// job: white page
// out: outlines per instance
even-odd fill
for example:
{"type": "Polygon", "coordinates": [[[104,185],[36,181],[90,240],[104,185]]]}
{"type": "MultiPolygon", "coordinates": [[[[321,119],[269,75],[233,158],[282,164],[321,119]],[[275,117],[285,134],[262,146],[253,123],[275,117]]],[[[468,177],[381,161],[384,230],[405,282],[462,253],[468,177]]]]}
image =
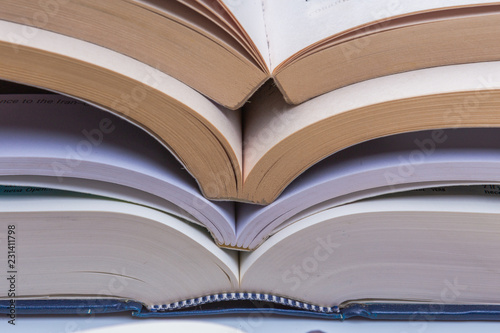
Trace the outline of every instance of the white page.
{"type": "Polygon", "coordinates": [[[349,300],[399,300],[450,303],[449,297],[445,302],[441,290],[446,279],[460,281],[460,286],[467,286],[451,302],[467,304],[498,304],[499,289],[490,288],[499,279],[498,259],[500,227],[499,222],[500,206],[499,195],[478,195],[463,188],[463,192],[440,193],[427,195],[416,192],[403,196],[393,196],[362,201],[327,210],[311,216],[281,231],[255,251],[242,254],[241,274],[241,288],[251,290],[265,279],[265,288],[262,292],[272,291],[284,297],[301,297],[303,301],[323,306],[339,305],[349,300]],[[291,271],[297,272],[294,265],[304,263],[313,258],[315,265],[312,270],[305,268],[306,275],[297,274],[300,278],[290,281],[291,271]],[[325,250],[319,257],[317,247],[325,250]]]}
{"type": "Polygon", "coordinates": [[[268,35],[270,42],[271,66],[272,70],[290,56],[314,43],[347,30],[370,23],[421,11],[434,10],[441,8],[479,4],[487,4],[498,3],[498,1],[486,0],[423,0],[417,1],[405,0],[286,0],[263,0],[265,7],[265,18],[268,35]]]}
{"type": "Polygon", "coordinates": [[[276,201],[265,207],[255,205],[241,204],[238,209],[237,224],[238,246],[254,248],[270,234],[295,220],[294,215],[309,215],[316,211],[375,195],[422,187],[431,187],[448,185],[490,183],[500,183],[500,130],[492,128],[452,129],[444,131],[440,130],[401,134],[373,140],[350,147],[323,160],[309,169],[291,183],[276,201]]]}
{"type": "Polygon", "coordinates": [[[18,186],[30,188],[33,187],[72,191],[117,199],[124,201],[141,205],[159,210],[196,224],[202,225],[198,220],[181,208],[173,203],[153,194],[129,187],[113,183],[84,179],[67,177],[63,177],[61,182],[58,177],[44,176],[29,176],[24,175],[20,176],[0,176],[0,184],[18,186]]]}
{"type": "MultiPolygon", "coordinates": [[[[2,196],[2,205],[0,209],[0,228],[6,231],[9,224],[15,224],[16,236],[21,234],[19,253],[22,269],[22,282],[16,292],[16,297],[28,298],[52,296],[73,299],[83,296],[102,299],[102,295],[140,301],[150,308],[154,305],[162,304],[206,293],[210,294],[222,289],[234,289],[238,283],[238,256],[236,252],[219,248],[206,230],[150,208],[119,201],[57,191],[58,193],[47,195],[42,194],[2,196]],[[116,277],[123,288],[109,288],[110,273],[116,277]]],[[[7,241],[7,232],[1,234],[2,243],[7,241]]],[[[7,258],[1,263],[7,265],[7,258]]]]}
{"type": "Polygon", "coordinates": [[[70,98],[58,95],[0,95],[0,173],[3,177],[20,175],[53,177],[62,183],[66,177],[80,178],[113,183],[146,192],[164,199],[180,207],[193,216],[210,230],[219,241],[234,234],[234,219],[233,204],[229,202],[215,203],[203,198],[195,181],[175,158],[158,142],[142,130],[126,121],[111,114],[70,98]]]}

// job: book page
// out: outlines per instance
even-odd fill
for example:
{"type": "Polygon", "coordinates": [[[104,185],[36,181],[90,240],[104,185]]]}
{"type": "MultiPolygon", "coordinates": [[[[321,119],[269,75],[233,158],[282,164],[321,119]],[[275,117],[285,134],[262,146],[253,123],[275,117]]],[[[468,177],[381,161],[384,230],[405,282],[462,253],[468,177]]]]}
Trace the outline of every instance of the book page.
{"type": "MultiPolygon", "coordinates": [[[[336,90],[296,106],[291,106],[284,102],[280,95],[271,89],[268,93],[262,92],[262,101],[255,99],[244,113],[253,115],[245,117],[245,137],[244,174],[247,184],[254,167],[267,156],[274,147],[309,126],[320,123],[331,117],[346,114],[350,111],[397,100],[402,100],[440,94],[445,95],[458,92],[473,91],[486,91],[497,88],[499,84],[498,68],[500,68],[500,62],[478,63],[438,67],[397,74],[365,81],[336,90]]],[[[445,114],[439,118],[452,120],[452,125],[463,127],[468,118],[461,119],[459,125],[445,114]]],[[[370,123],[366,128],[373,128],[376,124],[370,123]]],[[[338,141],[347,139],[342,136],[338,141]]],[[[362,131],[351,134],[358,135],[362,131]]],[[[313,144],[318,146],[319,140],[313,144]]],[[[381,123],[379,128],[384,128],[381,123]]]]}
{"type": "MultiPolygon", "coordinates": [[[[486,0],[424,0],[418,1],[404,0],[277,0],[264,0],[266,25],[268,37],[270,41],[271,71],[292,55],[309,46],[324,39],[358,27],[379,21],[384,21],[413,13],[436,10],[441,8],[498,3],[498,1],[486,0]]],[[[382,28],[382,27],[370,28],[370,31],[382,28]]]]}
{"type": "Polygon", "coordinates": [[[242,254],[240,268],[241,289],[254,290],[258,288],[263,293],[271,291],[275,294],[327,307],[344,304],[349,301],[367,300],[384,302],[390,300],[436,302],[443,302],[443,287],[450,281],[460,281],[460,286],[472,286],[460,290],[461,294],[453,300],[457,303],[497,303],[500,292],[496,289],[493,296],[491,286],[500,277],[498,256],[492,255],[500,250],[499,195],[491,195],[482,189],[457,191],[441,188],[436,191],[414,192],[401,196],[391,196],[361,201],[327,210],[301,220],[276,234],[255,251],[242,254]]]}
{"type": "Polygon", "coordinates": [[[240,24],[260,52],[268,67],[270,67],[269,48],[266,30],[266,22],[264,21],[262,0],[220,0],[223,4],[240,24]]]}
{"type": "Polygon", "coordinates": [[[62,190],[84,193],[110,198],[116,199],[156,209],[163,212],[176,216],[189,222],[204,226],[203,224],[183,209],[171,202],[147,192],[138,190],[133,188],[117,184],[87,179],[72,178],[68,177],[64,178],[62,182],[55,177],[47,176],[30,176],[22,175],[20,176],[0,176],[0,191],[2,191],[2,187],[7,187],[3,185],[22,187],[28,189],[35,188],[34,192],[37,192],[37,188],[53,189],[53,191],[62,190]]]}
{"type": "Polygon", "coordinates": [[[259,65],[263,72],[269,72],[268,60],[269,56],[268,51],[264,52],[260,51],[255,44],[252,39],[231,12],[222,4],[216,1],[210,0],[177,0],[194,11],[200,14],[217,25],[225,31],[243,46],[259,65]]]}
{"type": "Polygon", "coordinates": [[[231,36],[224,33],[226,30],[219,30],[212,20],[208,20],[202,15],[200,15],[195,11],[174,1],[148,0],[134,0],[137,4],[156,11],[161,14],[171,19],[195,29],[198,33],[203,34],[228,48],[234,49],[234,51],[244,55],[245,54],[240,43],[231,36]]]}
{"type": "Polygon", "coordinates": [[[500,183],[500,175],[497,171],[500,167],[500,130],[496,128],[459,128],[443,130],[439,129],[393,135],[357,144],[334,154],[311,167],[292,182],[275,201],[266,206],[238,204],[237,213],[237,226],[238,246],[253,249],[274,233],[305,217],[336,206],[378,195],[418,188],[472,184],[500,183]]]}
{"type": "MultiPolygon", "coordinates": [[[[234,233],[234,208],[231,202],[211,202],[202,196],[196,182],[176,159],[155,139],[137,127],[111,113],[100,110],[86,103],[64,96],[53,94],[34,94],[28,95],[19,94],[15,95],[0,95],[0,176],[44,176],[53,178],[53,182],[64,183],[67,178],[76,178],[111,183],[148,193],[178,206],[197,219],[211,231],[219,242],[234,233]]],[[[125,192],[115,196],[108,192],[108,196],[121,198],[130,194],[125,192]]],[[[56,188],[73,189],[62,185],[56,188]]],[[[149,195],[146,200],[156,202],[149,195]]]]}
{"type": "MultiPolygon", "coordinates": [[[[16,293],[16,297],[32,298],[57,295],[61,299],[116,297],[137,300],[149,308],[154,306],[235,288],[238,283],[238,253],[220,249],[206,230],[150,208],[120,201],[81,195],[38,195],[34,195],[3,196],[0,208],[0,239],[3,244],[7,244],[7,230],[14,230],[19,246],[18,257],[22,267],[22,282],[16,293]],[[121,288],[110,288],[110,276],[116,277],[118,287],[122,281],[121,288]]],[[[7,266],[7,256],[0,262],[7,266]]],[[[1,282],[0,287],[4,288],[6,282],[1,282]]],[[[6,298],[6,291],[0,297],[6,298]]]]}
{"type": "MultiPolygon", "coordinates": [[[[90,101],[129,119],[157,137],[181,160],[189,172],[194,175],[202,187],[210,187],[212,196],[225,197],[224,190],[228,193],[227,197],[235,197],[241,172],[242,155],[240,112],[229,110],[211,101],[192,88],[159,70],[132,58],[103,47],[77,39],[40,29],[33,28],[37,38],[22,38],[25,26],[5,21],[0,21],[0,48],[6,51],[2,53],[2,78],[40,86],[90,101]],[[39,66],[29,59],[33,57],[44,63],[48,66],[39,66]],[[74,85],[74,81],[85,81],[97,84],[74,85]],[[183,133],[178,135],[172,135],[176,130],[183,133]],[[203,146],[199,145],[200,140],[206,140],[203,146]],[[218,174],[230,175],[224,179],[218,174]],[[31,65],[39,69],[31,70],[31,65]],[[28,52],[18,52],[22,49],[28,52]]],[[[212,86],[215,78],[196,75],[200,79],[209,80],[212,86]]]]}

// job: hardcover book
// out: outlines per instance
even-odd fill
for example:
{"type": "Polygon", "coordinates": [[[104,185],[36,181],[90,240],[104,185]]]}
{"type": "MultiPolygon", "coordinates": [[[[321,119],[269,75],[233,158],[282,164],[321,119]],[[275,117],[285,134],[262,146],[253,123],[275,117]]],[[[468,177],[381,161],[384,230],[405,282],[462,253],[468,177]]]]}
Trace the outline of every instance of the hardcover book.
{"type": "Polygon", "coordinates": [[[466,188],[435,188],[359,201],[321,211],[304,218],[278,232],[251,253],[219,249],[205,229],[154,209],[121,201],[77,193],[43,189],[10,187],[2,187],[0,224],[2,240],[8,253],[1,261],[6,270],[0,284],[7,292],[0,303],[0,311],[17,314],[66,313],[104,313],[127,311],[141,317],[218,314],[263,311],[272,313],[343,319],[355,316],[384,319],[413,318],[438,311],[442,319],[499,319],[498,294],[493,287],[498,279],[498,214],[498,185],[466,188]]]}

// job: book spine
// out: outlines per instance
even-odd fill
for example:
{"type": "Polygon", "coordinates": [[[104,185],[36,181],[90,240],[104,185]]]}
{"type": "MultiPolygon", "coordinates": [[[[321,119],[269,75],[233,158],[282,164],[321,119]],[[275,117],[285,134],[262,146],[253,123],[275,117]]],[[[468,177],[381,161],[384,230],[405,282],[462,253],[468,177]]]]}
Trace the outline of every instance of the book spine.
{"type": "Polygon", "coordinates": [[[287,298],[263,293],[221,293],[195,298],[193,298],[168,304],[156,305],[149,306],[148,310],[152,312],[163,312],[172,311],[199,306],[204,304],[228,301],[254,301],[267,302],[308,311],[330,314],[335,313],[340,313],[339,307],[335,306],[331,307],[323,307],[287,298]]]}

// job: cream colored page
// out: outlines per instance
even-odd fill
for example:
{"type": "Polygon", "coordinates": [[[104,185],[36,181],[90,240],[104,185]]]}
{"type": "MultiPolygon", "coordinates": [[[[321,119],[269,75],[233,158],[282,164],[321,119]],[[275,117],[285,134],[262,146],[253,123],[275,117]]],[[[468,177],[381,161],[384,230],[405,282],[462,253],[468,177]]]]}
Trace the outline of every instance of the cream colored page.
{"type": "Polygon", "coordinates": [[[219,0],[225,5],[248,35],[261,54],[268,68],[270,68],[270,64],[268,42],[266,31],[266,25],[264,20],[262,0],[219,0]]]}
{"type": "Polygon", "coordinates": [[[488,0],[355,0],[264,0],[264,17],[266,21],[266,27],[270,45],[271,70],[275,69],[278,65],[297,52],[316,42],[350,29],[374,22],[411,13],[450,7],[483,4],[492,4],[500,2],[488,0]]]}
{"type": "Polygon", "coordinates": [[[478,90],[495,89],[500,88],[500,62],[477,63],[436,67],[391,75],[362,82],[341,88],[295,106],[289,105],[282,99],[280,94],[275,92],[263,100],[255,100],[249,107],[248,111],[252,116],[245,119],[246,123],[244,141],[246,143],[244,155],[244,177],[248,176],[252,169],[266,153],[283,140],[308,126],[348,111],[381,103],[409,98],[415,98],[421,96],[478,90]]]}

